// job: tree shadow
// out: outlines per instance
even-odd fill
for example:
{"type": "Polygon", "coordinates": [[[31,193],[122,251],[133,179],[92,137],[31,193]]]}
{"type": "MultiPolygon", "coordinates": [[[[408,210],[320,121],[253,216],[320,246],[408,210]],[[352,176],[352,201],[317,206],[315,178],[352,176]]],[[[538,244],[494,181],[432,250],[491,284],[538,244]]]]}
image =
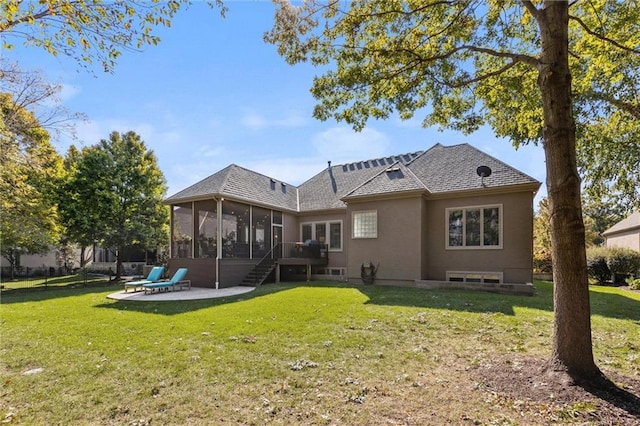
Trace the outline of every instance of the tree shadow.
{"type": "MultiPolygon", "coordinates": [[[[406,306],[459,311],[477,313],[501,313],[507,315],[515,315],[514,307],[522,307],[550,312],[553,312],[553,283],[544,281],[536,281],[535,286],[536,290],[534,296],[524,296],[492,293],[479,291],[434,289],[402,288],[382,286],[356,286],[369,299],[367,303],[371,304],[391,306],[406,306]]],[[[632,297],[631,292],[628,296],[604,291],[594,286],[590,291],[591,314],[606,317],[633,321],[640,325],[640,301],[632,297]]]]}
{"type": "Polygon", "coordinates": [[[168,316],[181,314],[232,303],[236,303],[250,300],[292,289],[300,286],[300,283],[288,285],[284,284],[268,284],[257,287],[255,290],[241,294],[228,296],[205,299],[172,301],[170,300],[153,300],[145,301],[123,300],[110,300],[101,304],[95,305],[95,307],[119,310],[124,311],[132,311],[157,315],[166,315],[168,316]]]}
{"type": "Polygon", "coordinates": [[[23,287],[19,288],[3,289],[1,293],[2,304],[6,304],[30,302],[44,301],[57,298],[72,297],[87,294],[104,292],[110,289],[114,291],[120,286],[116,283],[103,280],[88,281],[86,285],[81,282],[72,282],[45,286],[41,285],[34,287],[23,287]]]}
{"type": "MultiPolygon", "coordinates": [[[[594,382],[579,384],[583,389],[598,398],[626,412],[633,417],[640,419],[640,396],[630,392],[612,381],[608,377],[604,377],[594,382]]],[[[614,376],[623,383],[629,380],[634,380],[628,377],[615,374],[614,376]]],[[[635,380],[635,386],[633,387],[640,389],[640,380],[635,380]]]]}

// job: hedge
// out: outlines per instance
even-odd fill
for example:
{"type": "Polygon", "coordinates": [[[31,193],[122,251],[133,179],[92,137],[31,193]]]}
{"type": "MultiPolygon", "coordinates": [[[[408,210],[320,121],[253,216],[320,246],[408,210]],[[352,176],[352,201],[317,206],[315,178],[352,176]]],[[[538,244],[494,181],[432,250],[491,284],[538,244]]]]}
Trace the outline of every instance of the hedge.
{"type": "Polygon", "coordinates": [[[626,278],[640,275],[640,252],[631,249],[614,247],[610,248],[600,247],[587,248],[587,263],[588,275],[600,283],[604,283],[608,282],[617,283],[623,282],[626,278]]]}

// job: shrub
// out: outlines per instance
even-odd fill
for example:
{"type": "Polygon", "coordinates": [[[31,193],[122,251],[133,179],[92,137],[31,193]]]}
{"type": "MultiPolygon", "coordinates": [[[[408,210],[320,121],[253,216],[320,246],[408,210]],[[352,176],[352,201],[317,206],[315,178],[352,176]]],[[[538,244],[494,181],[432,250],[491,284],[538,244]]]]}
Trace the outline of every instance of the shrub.
{"type": "Polygon", "coordinates": [[[636,276],[640,271],[640,252],[631,249],[614,247],[615,248],[595,247],[587,250],[587,263],[588,275],[600,283],[604,283],[613,280],[614,283],[619,283],[629,276],[636,276]]]}
{"type": "Polygon", "coordinates": [[[609,250],[611,250],[611,254],[607,260],[607,264],[610,270],[616,277],[616,283],[617,282],[621,282],[617,278],[618,275],[623,279],[629,276],[635,276],[640,269],[640,252],[631,249],[614,247],[609,250]]]}
{"type": "Polygon", "coordinates": [[[640,278],[627,278],[626,281],[630,288],[634,290],[640,290],[640,278]]]}
{"type": "Polygon", "coordinates": [[[596,280],[602,284],[607,282],[611,276],[611,271],[608,265],[607,261],[609,254],[609,249],[602,247],[594,247],[587,249],[587,268],[588,276],[596,280]]]}

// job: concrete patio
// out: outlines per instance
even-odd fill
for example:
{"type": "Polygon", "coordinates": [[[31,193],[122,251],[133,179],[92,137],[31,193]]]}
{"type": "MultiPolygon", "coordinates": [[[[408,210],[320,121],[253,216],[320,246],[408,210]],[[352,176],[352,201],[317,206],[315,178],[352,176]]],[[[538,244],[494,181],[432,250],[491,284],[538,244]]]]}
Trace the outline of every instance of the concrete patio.
{"type": "Polygon", "coordinates": [[[124,290],[108,295],[107,298],[124,301],[174,301],[197,300],[218,298],[235,296],[253,291],[255,287],[245,287],[237,286],[235,287],[224,288],[218,289],[193,287],[188,290],[184,290],[164,292],[158,292],[145,294],[144,291],[134,291],[125,292],[124,290]]]}

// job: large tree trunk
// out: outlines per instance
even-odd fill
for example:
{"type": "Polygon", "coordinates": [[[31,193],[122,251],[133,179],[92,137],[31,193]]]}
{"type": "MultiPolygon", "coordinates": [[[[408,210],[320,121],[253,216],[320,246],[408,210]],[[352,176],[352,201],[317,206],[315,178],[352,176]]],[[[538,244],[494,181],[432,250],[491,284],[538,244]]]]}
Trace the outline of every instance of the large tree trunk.
{"type": "Polygon", "coordinates": [[[571,98],[571,78],[568,62],[568,3],[563,1],[546,1],[538,21],[540,25],[542,42],[541,68],[538,78],[538,84],[542,95],[544,115],[544,145],[547,173],[547,183],[551,229],[555,313],[552,358],[549,365],[555,370],[564,370],[577,380],[590,380],[599,376],[599,370],[595,364],[592,351],[589,294],[586,263],[585,232],[581,210],[580,181],[576,163],[575,132],[571,98]]]}

